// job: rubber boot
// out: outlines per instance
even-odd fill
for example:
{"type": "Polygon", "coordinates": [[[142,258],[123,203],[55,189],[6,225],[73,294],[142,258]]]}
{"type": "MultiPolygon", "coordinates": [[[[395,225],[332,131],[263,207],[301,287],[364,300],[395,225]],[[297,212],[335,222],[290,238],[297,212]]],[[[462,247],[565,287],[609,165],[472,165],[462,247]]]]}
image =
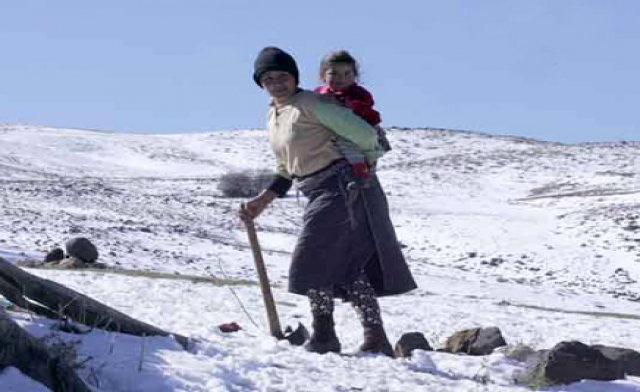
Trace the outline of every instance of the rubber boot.
{"type": "Polygon", "coordinates": [[[333,316],[332,314],[325,314],[323,315],[314,316],[313,325],[312,323],[313,332],[309,340],[305,344],[304,346],[307,351],[323,354],[330,352],[340,353],[341,349],[341,345],[335,332],[333,316]]]}
{"type": "Polygon", "coordinates": [[[364,341],[359,350],[362,353],[381,353],[390,357],[395,357],[393,349],[389,341],[385,331],[382,325],[364,326],[364,341]]]}

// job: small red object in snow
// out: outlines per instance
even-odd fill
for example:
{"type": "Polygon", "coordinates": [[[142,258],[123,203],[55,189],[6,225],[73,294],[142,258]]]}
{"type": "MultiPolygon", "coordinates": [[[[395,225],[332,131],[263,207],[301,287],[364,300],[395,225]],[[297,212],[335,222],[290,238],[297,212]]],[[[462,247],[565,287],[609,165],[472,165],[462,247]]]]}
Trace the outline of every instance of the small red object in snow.
{"type": "Polygon", "coordinates": [[[234,332],[238,331],[242,329],[236,322],[231,322],[229,323],[224,323],[219,325],[218,328],[219,328],[221,332],[227,333],[234,332]]]}

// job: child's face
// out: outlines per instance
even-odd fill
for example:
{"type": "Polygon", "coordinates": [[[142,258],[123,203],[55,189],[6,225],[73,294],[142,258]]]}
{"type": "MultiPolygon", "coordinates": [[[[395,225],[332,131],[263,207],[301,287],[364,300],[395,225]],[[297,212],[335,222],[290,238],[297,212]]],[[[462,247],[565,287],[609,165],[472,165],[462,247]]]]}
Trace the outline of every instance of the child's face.
{"type": "Polygon", "coordinates": [[[343,63],[333,63],[328,66],[323,76],[323,80],[333,91],[342,91],[356,82],[356,77],[353,66],[351,64],[343,63]]]}

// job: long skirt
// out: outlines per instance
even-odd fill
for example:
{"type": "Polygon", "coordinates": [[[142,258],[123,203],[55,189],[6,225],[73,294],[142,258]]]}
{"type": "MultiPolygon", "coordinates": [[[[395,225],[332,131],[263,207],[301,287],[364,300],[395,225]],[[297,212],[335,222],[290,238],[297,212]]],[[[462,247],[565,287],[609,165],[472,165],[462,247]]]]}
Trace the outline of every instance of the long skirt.
{"type": "Polygon", "coordinates": [[[355,180],[349,165],[344,162],[338,162],[317,174],[298,181],[298,187],[309,200],[305,210],[303,229],[299,237],[293,254],[289,277],[289,292],[305,295],[309,289],[334,289],[335,295],[341,297],[340,287],[353,283],[363,270],[378,296],[382,296],[405,293],[417,287],[401,251],[389,214],[387,199],[375,173],[364,187],[355,180]]]}

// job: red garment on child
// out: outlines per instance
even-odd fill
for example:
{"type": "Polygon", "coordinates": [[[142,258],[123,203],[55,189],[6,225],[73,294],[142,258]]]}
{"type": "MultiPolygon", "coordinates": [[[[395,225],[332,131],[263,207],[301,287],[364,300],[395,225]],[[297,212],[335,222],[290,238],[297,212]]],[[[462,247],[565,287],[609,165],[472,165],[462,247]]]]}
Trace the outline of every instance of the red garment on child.
{"type": "Polygon", "coordinates": [[[363,87],[357,84],[353,84],[346,89],[341,91],[334,91],[327,85],[317,87],[314,91],[324,95],[332,95],[339,101],[356,114],[373,126],[378,125],[381,121],[380,113],[373,108],[374,104],[374,100],[371,93],[363,87]]]}

